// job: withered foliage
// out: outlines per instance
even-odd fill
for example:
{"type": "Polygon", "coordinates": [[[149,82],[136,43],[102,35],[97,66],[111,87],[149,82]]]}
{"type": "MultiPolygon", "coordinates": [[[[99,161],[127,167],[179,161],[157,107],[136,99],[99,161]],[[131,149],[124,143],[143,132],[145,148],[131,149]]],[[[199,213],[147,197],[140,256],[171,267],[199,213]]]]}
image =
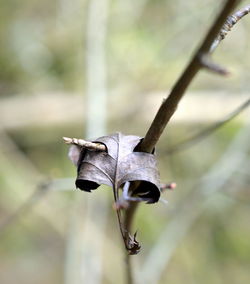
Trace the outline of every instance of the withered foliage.
{"type": "Polygon", "coordinates": [[[77,170],[76,187],[82,190],[89,192],[96,189],[102,184],[108,185],[113,188],[115,202],[118,206],[116,208],[121,231],[125,245],[130,254],[136,254],[140,250],[140,246],[136,239],[136,234],[132,237],[124,228],[121,213],[121,209],[125,207],[119,205],[125,202],[127,203],[137,201],[145,201],[148,203],[154,203],[158,201],[160,197],[160,182],[155,155],[142,152],[137,152],[136,148],[141,141],[140,137],[132,135],[124,135],[120,133],[116,133],[109,136],[103,136],[91,142],[104,144],[106,151],[101,151],[90,149],[76,145],[72,145],[70,150],[69,155],[73,163],[77,165],[77,170]],[[129,190],[120,197],[119,193],[119,189],[123,190],[125,184],[127,185],[131,182],[138,182],[138,186],[133,191],[129,190]]]}

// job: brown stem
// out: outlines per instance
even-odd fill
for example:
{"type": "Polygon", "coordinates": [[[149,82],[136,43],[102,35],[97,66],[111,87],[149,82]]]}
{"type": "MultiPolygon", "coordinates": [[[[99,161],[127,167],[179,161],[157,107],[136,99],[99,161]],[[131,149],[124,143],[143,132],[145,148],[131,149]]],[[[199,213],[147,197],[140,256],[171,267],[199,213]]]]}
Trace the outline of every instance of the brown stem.
{"type": "MultiPolygon", "coordinates": [[[[146,134],[142,142],[137,149],[137,151],[146,152],[151,153],[159,139],[170,119],[176,110],[179,102],[182,98],[187,88],[190,84],[195,76],[198,72],[203,66],[201,60],[200,61],[201,56],[208,54],[210,50],[212,43],[219,33],[228,16],[240,1],[241,0],[227,0],[223,6],[221,10],[204,39],[201,45],[195,53],[193,57],[188,65],[174,86],[167,99],[164,100],[146,134]]],[[[129,232],[131,229],[132,223],[134,218],[134,214],[137,208],[138,202],[130,205],[128,209],[125,213],[125,229],[129,232]]]]}
{"type": "Polygon", "coordinates": [[[214,41],[210,49],[210,52],[213,52],[220,42],[221,41],[225,38],[228,33],[232,28],[238,21],[249,13],[250,13],[250,5],[247,5],[247,6],[237,11],[232,15],[227,18],[225,23],[221,29],[219,34],[215,40],[214,41]]]}
{"type": "Polygon", "coordinates": [[[169,121],[172,116],[176,110],[179,102],[183,96],[187,88],[199,70],[203,67],[200,61],[200,56],[204,55],[208,53],[213,42],[216,37],[219,33],[221,28],[225,22],[226,18],[240,1],[238,0],[228,0],[223,7],[217,18],[211,27],[203,41],[201,45],[195,53],[193,57],[181,76],[174,86],[167,99],[163,103],[157,113],[147,133],[140,146],[139,150],[145,152],[152,152],[162,133],[169,121]]]}
{"type": "Polygon", "coordinates": [[[128,284],[133,284],[134,282],[132,273],[132,269],[131,258],[132,256],[125,252],[126,254],[125,258],[126,256],[125,262],[126,260],[126,279],[127,277],[126,282],[128,284]]]}

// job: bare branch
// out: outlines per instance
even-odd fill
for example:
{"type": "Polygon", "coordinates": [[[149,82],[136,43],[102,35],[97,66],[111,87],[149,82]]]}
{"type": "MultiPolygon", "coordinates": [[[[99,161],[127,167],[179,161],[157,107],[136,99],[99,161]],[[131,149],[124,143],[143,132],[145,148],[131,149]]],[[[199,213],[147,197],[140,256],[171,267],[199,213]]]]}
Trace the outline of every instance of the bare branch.
{"type": "Polygon", "coordinates": [[[230,73],[227,69],[221,66],[216,63],[214,63],[211,59],[209,55],[206,55],[204,54],[200,56],[200,60],[203,67],[209,71],[216,73],[223,76],[228,76],[230,73]]]}
{"type": "Polygon", "coordinates": [[[167,149],[167,154],[172,154],[186,149],[194,145],[203,139],[212,134],[221,127],[232,120],[242,112],[250,106],[250,99],[246,101],[237,108],[223,119],[214,124],[209,126],[193,136],[188,138],[181,142],[180,142],[168,150],[167,149]]]}
{"type": "Polygon", "coordinates": [[[134,283],[134,279],[132,278],[134,278],[133,274],[132,265],[131,255],[127,254],[126,257],[125,262],[126,260],[126,279],[127,277],[126,282],[128,284],[132,284],[134,283]]]}
{"type": "Polygon", "coordinates": [[[58,191],[67,191],[71,187],[73,179],[71,178],[63,178],[61,179],[45,180],[39,183],[36,187],[32,194],[25,200],[23,202],[15,211],[8,216],[2,221],[0,223],[0,236],[4,233],[6,229],[14,223],[20,218],[22,214],[26,213],[29,210],[35,205],[49,192],[53,190],[58,191]]]}
{"type": "Polygon", "coordinates": [[[168,184],[162,184],[161,187],[161,191],[170,190],[174,190],[176,188],[177,184],[174,182],[172,182],[168,184]]]}
{"type": "Polygon", "coordinates": [[[182,98],[187,88],[190,84],[197,73],[202,67],[200,60],[200,56],[208,53],[212,44],[222,27],[225,22],[227,17],[240,1],[238,0],[227,0],[223,6],[219,14],[205,37],[200,47],[196,52],[188,65],[179,79],[174,86],[167,99],[163,103],[159,109],[149,129],[138,150],[146,152],[152,152],[161,135],[173,114],[174,114],[177,108],[179,102],[182,98]]]}
{"type": "Polygon", "coordinates": [[[231,29],[239,20],[250,12],[250,4],[242,9],[239,10],[232,15],[228,17],[220,32],[218,36],[214,41],[210,49],[210,53],[213,52],[218,45],[226,36],[231,29]]]}
{"type": "Polygon", "coordinates": [[[38,202],[48,191],[49,187],[48,188],[46,184],[40,184],[31,195],[31,196],[26,199],[21,205],[19,208],[18,208],[10,215],[3,220],[0,225],[0,236],[4,233],[6,229],[18,219],[22,214],[28,210],[38,202]]]}
{"type": "MultiPolygon", "coordinates": [[[[203,65],[200,59],[203,55],[207,55],[209,53],[211,46],[226,20],[226,19],[231,12],[237,5],[241,1],[237,0],[227,0],[223,6],[221,10],[204,39],[201,45],[195,53],[193,57],[188,65],[174,86],[167,99],[164,100],[156,115],[147,132],[144,138],[136,150],[139,151],[151,153],[172,116],[175,112],[177,108],[178,104],[182,98],[186,90],[200,69],[202,69],[203,65]]],[[[132,224],[134,215],[138,206],[138,203],[131,203],[129,208],[125,212],[124,225],[127,231],[130,231],[132,224]]],[[[130,190],[133,191],[138,185],[132,182],[130,190]]]]}

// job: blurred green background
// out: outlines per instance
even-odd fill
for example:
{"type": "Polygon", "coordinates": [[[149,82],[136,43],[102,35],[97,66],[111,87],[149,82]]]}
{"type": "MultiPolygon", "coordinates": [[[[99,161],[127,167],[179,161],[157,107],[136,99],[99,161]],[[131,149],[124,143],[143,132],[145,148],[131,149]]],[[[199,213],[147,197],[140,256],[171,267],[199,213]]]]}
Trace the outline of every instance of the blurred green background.
{"type": "MultiPolygon", "coordinates": [[[[0,35],[1,39],[0,64],[0,283],[6,284],[19,283],[31,284],[125,283],[123,247],[121,242],[115,213],[112,208],[113,199],[111,188],[102,187],[90,194],[74,189],[75,168],[67,158],[68,147],[62,143],[62,136],[90,138],[117,131],[144,136],[162,100],[166,96],[210,26],[223,1],[207,0],[203,1],[125,0],[108,1],[74,0],[70,1],[2,0],[0,12],[0,35]]],[[[225,78],[203,71],[198,74],[173,119],[161,138],[157,151],[162,182],[175,181],[178,185],[175,191],[163,193],[163,198],[168,200],[168,204],[140,205],[135,224],[142,247],[141,253],[133,258],[133,267],[137,283],[238,283],[248,283],[250,279],[249,162],[249,111],[244,111],[241,115],[206,139],[182,151],[169,155],[168,149],[207,126],[224,117],[249,97],[250,77],[250,59],[249,44],[250,20],[248,16],[237,24],[215,52],[213,58],[232,72],[231,77],[225,78]]],[[[242,0],[242,7],[248,3],[242,0]]]]}

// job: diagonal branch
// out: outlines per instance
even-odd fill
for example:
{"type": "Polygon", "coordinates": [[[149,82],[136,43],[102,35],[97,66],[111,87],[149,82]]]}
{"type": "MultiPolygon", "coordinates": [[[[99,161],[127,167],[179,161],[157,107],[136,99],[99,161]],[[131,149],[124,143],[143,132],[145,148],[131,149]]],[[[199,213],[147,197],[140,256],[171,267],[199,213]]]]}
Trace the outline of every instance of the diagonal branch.
{"type": "Polygon", "coordinates": [[[16,221],[23,213],[27,211],[33,206],[47,193],[49,188],[44,184],[40,184],[31,195],[31,196],[27,198],[28,199],[24,201],[19,208],[16,209],[12,214],[8,216],[3,220],[1,220],[0,227],[0,238],[2,235],[8,227],[16,221]]]}
{"type": "MultiPolygon", "coordinates": [[[[136,150],[139,151],[151,153],[172,116],[175,112],[180,101],[184,95],[186,90],[191,83],[195,76],[204,66],[202,62],[201,58],[209,54],[212,45],[215,39],[218,35],[228,16],[231,12],[240,2],[240,0],[227,0],[221,9],[221,10],[211,27],[200,46],[195,53],[193,57],[188,65],[174,86],[167,99],[164,100],[156,115],[147,132],[144,138],[136,150]]],[[[125,212],[124,223],[125,229],[129,232],[131,228],[135,212],[138,206],[138,203],[131,203],[129,208],[125,212]]],[[[131,183],[131,191],[135,189],[138,185],[134,183],[131,183]]]]}
{"type": "Polygon", "coordinates": [[[248,99],[245,101],[238,107],[232,112],[229,114],[223,119],[205,128],[196,134],[176,144],[166,151],[166,154],[170,155],[175,153],[186,149],[190,147],[212,134],[221,127],[232,120],[242,112],[250,106],[250,99],[248,99]]]}
{"type": "Polygon", "coordinates": [[[237,11],[232,15],[227,17],[227,19],[225,23],[220,31],[219,35],[217,37],[214,41],[210,49],[210,53],[213,52],[220,42],[221,41],[225,38],[228,33],[232,28],[238,21],[249,13],[250,13],[250,5],[247,5],[247,6],[237,11]]]}
{"type": "Polygon", "coordinates": [[[201,45],[195,53],[193,57],[188,65],[174,86],[167,99],[165,99],[158,111],[147,133],[138,150],[146,152],[152,152],[161,135],[172,116],[175,112],[177,108],[178,104],[182,98],[186,90],[194,78],[197,73],[203,66],[200,60],[201,56],[208,54],[211,47],[215,39],[219,33],[228,16],[240,1],[241,0],[227,0],[224,5],[216,19],[204,39],[201,45]]]}

